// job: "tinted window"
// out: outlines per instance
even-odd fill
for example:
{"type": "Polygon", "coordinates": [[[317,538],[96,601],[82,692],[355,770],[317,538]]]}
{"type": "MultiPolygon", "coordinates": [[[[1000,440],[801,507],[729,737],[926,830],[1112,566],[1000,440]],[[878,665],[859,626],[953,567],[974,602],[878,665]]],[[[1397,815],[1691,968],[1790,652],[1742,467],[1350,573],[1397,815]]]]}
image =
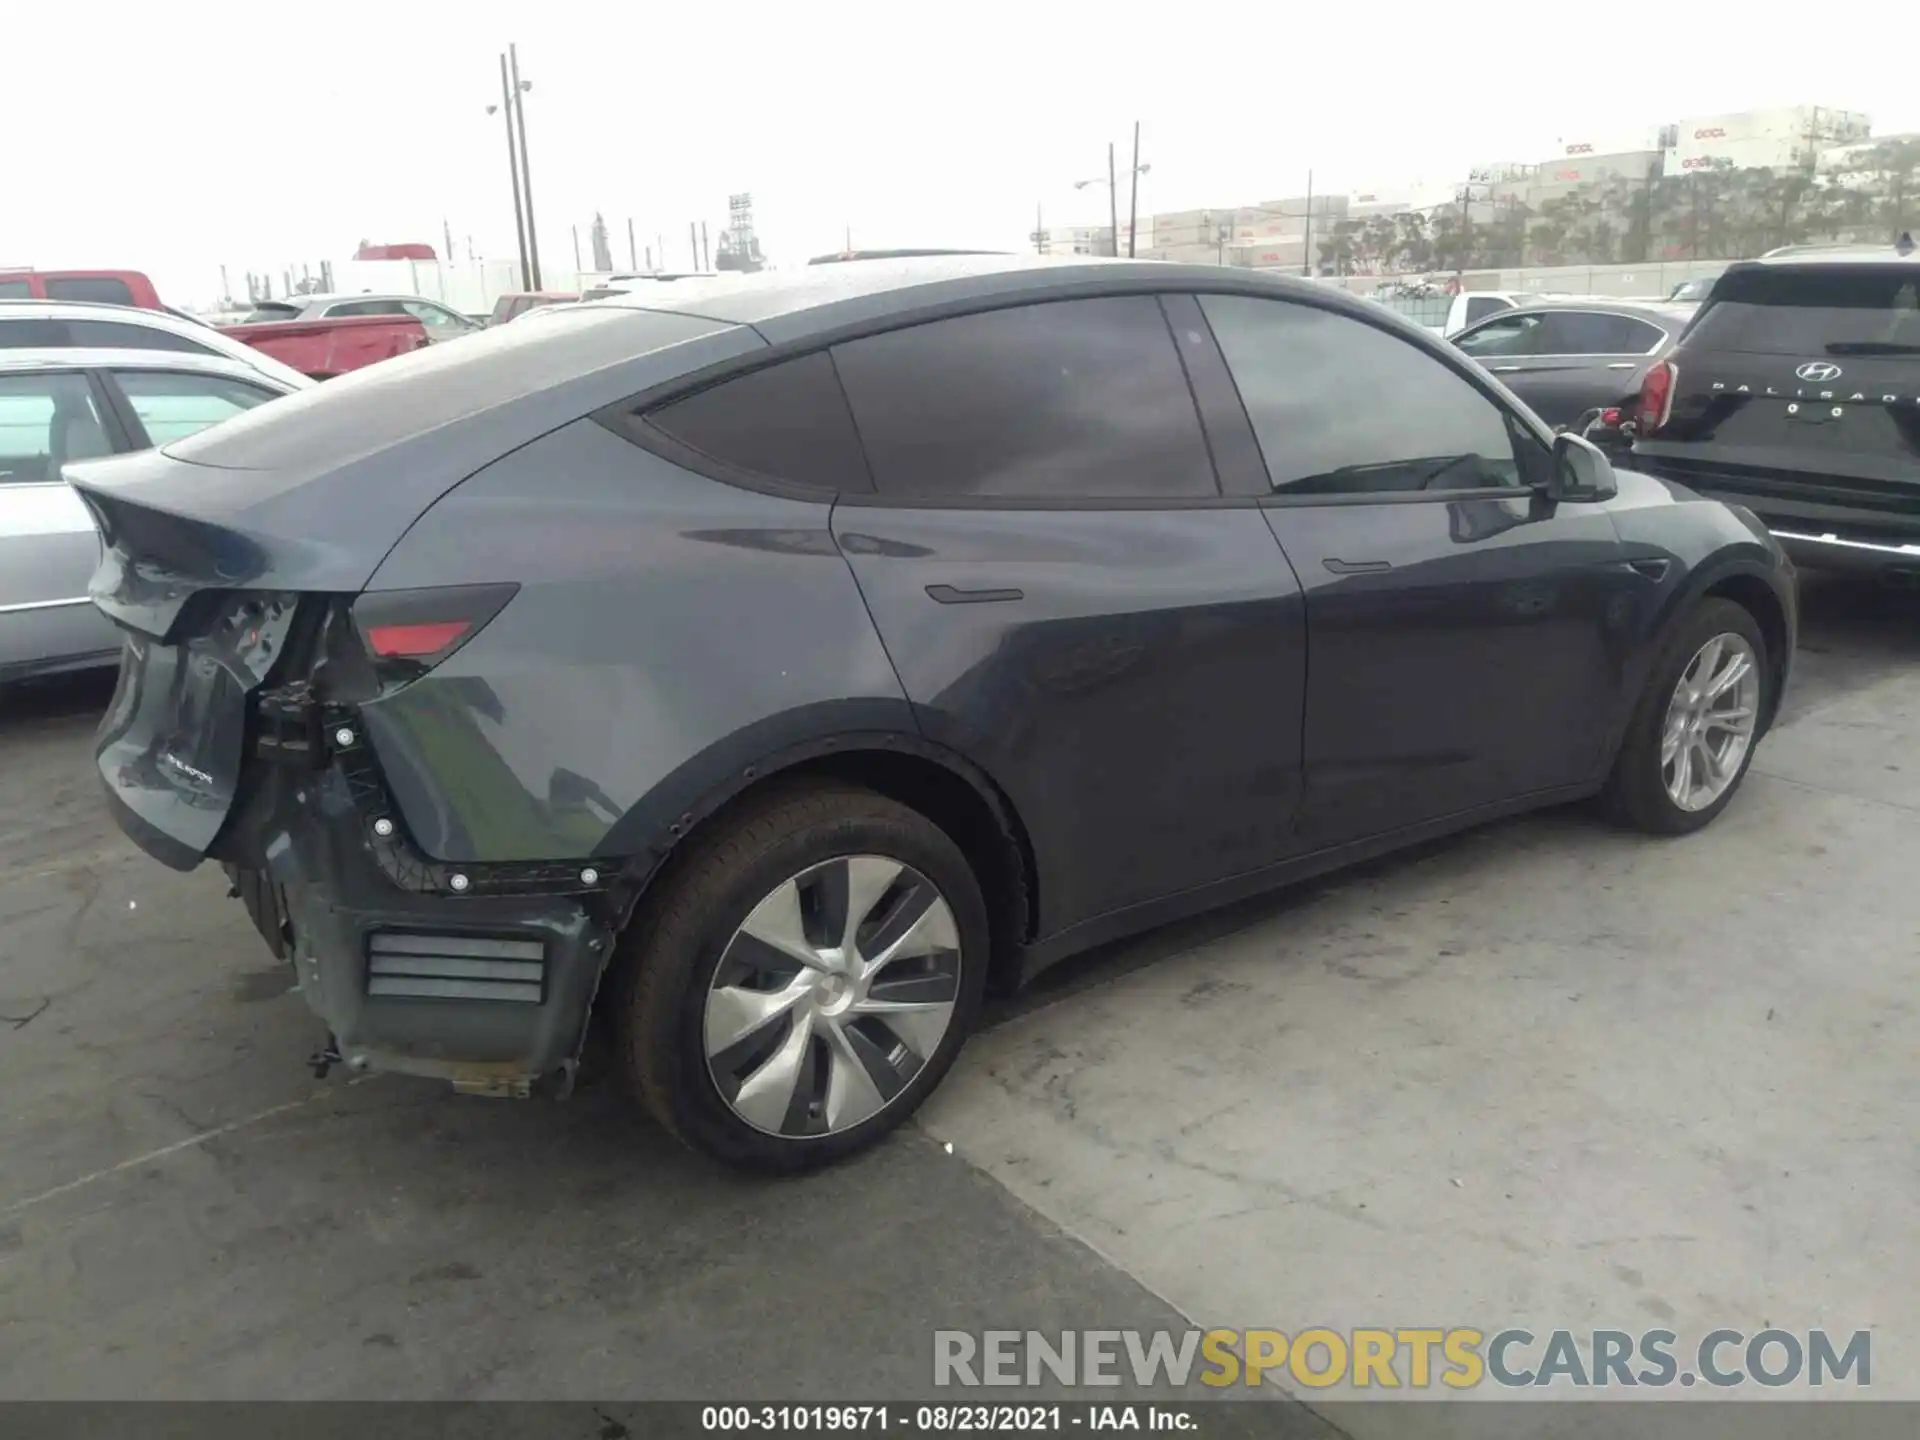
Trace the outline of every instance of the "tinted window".
{"type": "Polygon", "coordinates": [[[1920,352],[1920,265],[1858,267],[1828,265],[1793,268],[1756,267],[1723,275],[1705,309],[1688,333],[1687,344],[1719,350],[1801,356],[1920,352]]]}
{"type": "Polygon", "coordinates": [[[0,375],[0,484],[58,481],[58,466],[64,462],[110,454],[111,447],[85,376],[64,372],[21,375],[0,375]]]}
{"type": "Polygon", "coordinates": [[[463,334],[478,328],[473,322],[458,314],[439,306],[422,302],[402,302],[400,307],[402,311],[420,320],[426,329],[444,335],[463,334]]]}
{"type": "Polygon", "coordinates": [[[838,346],[834,353],[880,493],[911,496],[1100,499],[1212,496],[1219,493],[1185,374],[1157,299],[1134,296],[1031,305],[924,324],[838,346]]]}
{"type": "Polygon", "coordinates": [[[67,323],[47,317],[11,318],[0,314],[0,349],[43,348],[59,348],[69,344],[67,323]]]}
{"type": "Polygon", "coordinates": [[[1548,451],[1467,379],[1407,341],[1350,317],[1299,304],[1246,297],[1204,296],[1200,298],[1244,401],[1276,491],[1297,494],[1339,494],[1428,489],[1445,490],[1527,484],[1545,475],[1548,451]]]}
{"type": "Polygon", "coordinates": [[[1661,332],[1649,325],[1627,316],[1588,311],[1564,311],[1547,314],[1537,353],[1549,355],[1605,355],[1646,353],[1660,337],[1661,332]]]}
{"type": "Polygon", "coordinates": [[[1495,314],[1511,306],[1509,302],[1497,296],[1469,297],[1466,308],[1466,323],[1471,323],[1495,314]]]}
{"type": "Polygon", "coordinates": [[[29,282],[22,280],[0,280],[0,299],[24,299],[31,298],[31,288],[29,282]]]}
{"type": "Polygon", "coordinates": [[[135,303],[133,295],[124,281],[110,277],[71,277],[48,279],[45,284],[47,298],[70,301],[112,304],[132,307],[135,303]]]}
{"type": "Polygon", "coordinates": [[[214,350],[195,341],[162,329],[125,323],[85,320],[66,321],[73,345],[91,348],[145,349],[202,354],[217,354],[214,350]]]}
{"type": "Polygon", "coordinates": [[[1537,312],[1516,312],[1487,322],[1454,338],[1455,345],[1464,352],[1479,358],[1498,356],[1520,356],[1541,353],[1540,337],[1543,317],[1537,312]]]}
{"type": "Polygon", "coordinates": [[[831,491],[872,489],[864,459],[833,364],[825,352],[819,352],[744,375],[667,405],[648,416],[648,423],[678,442],[724,464],[752,474],[805,484],[831,491]]]}
{"type": "Polygon", "coordinates": [[[347,317],[385,315],[394,316],[406,316],[408,312],[401,302],[394,300],[368,300],[337,303],[329,306],[324,313],[327,317],[347,317]]]}
{"type": "Polygon", "coordinates": [[[227,377],[173,372],[121,370],[113,374],[154,446],[162,446],[196,433],[275,397],[271,391],[227,377]]]}

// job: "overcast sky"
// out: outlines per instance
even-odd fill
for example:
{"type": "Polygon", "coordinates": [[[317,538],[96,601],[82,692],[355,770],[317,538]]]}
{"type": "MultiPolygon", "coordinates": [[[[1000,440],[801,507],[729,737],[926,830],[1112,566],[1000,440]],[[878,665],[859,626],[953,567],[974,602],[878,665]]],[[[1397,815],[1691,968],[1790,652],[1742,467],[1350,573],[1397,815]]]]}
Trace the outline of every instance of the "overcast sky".
{"type": "Polygon", "coordinates": [[[358,240],[442,242],[443,223],[484,257],[513,254],[513,226],[499,98],[498,51],[519,44],[543,262],[572,270],[571,227],[604,212],[623,266],[630,216],[644,245],[664,234],[668,264],[688,264],[688,220],[723,226],[728,192],[751,190],[764,248],[781,265],[839,246],[849,228],[856,244],[1024,246],[1039,204],[1051,224],[1104,222],[1107,192],[1071,182],[1105,173],[1108,141],[1119,142],[1122,190],[1133,121],[1143,123],[1141,213],[1297,196],[1313,168],[1316,190],[1397,190],[1416,180],[1449,181],[1474,163],[1544,160],[1561,141],[1595,139],[1683,117],[1806,102],[1868,111],[1878,133],[1920,128],[1920,87],[1912,80],[1911,7],[1880,0],[1789,12],[1675,0],[1611,19],[1591,5],[1493,4],[1400,7],[1074,0],[676,4],[288,4],[177,0],[162,7],[126,7],[69,46],[59,10],[35,4],[32,63],[10,63],[0,95],[0,132],[9,135],[0,265],[140,267],[183,304],[212,299],[225,263],[237,291],[243,273],[349,257],[358,240]]]}

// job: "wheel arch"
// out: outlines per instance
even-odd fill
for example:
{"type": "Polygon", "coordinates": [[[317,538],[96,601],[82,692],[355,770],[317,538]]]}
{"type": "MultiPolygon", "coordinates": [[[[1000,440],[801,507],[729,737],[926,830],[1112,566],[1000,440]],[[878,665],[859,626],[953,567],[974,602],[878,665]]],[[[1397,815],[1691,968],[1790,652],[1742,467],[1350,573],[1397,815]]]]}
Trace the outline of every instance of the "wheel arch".
{"type": "Polygon", "coordinates": [[[729,738],[682,767],[619,820],[597,848],[599,853],[626,858],[622,925],[646,893],[669,880],[690,839],[771,790],[815,780],[859,784],[918,811],[948,834],[965,854],[980,881],[994,933],[989,981],[1002,990],[1018,983],[1024,949],[1037,926],[1037,867],[1030,836],[1006,793],[979,765],[911,729],[911,711],[895,715],[893,705],[864,703],[856,707],[808,707],[836,712],[825,726],[821,714],[789,716],[729,738]]]}
{"type": "Polygon", "coordinates": [[[1779,710],[1790,661],[1791,632],[1786,608],[1772,585],[1758,573],[1743,568],[1729,571],[1709,580],[1696,597],[1695,602],[1711,598],[1724,598],[1740,606],[1753,616],[1766,643],[1768,670],[1764,712],[1756,729],[1756,736],[1765,734],[1779,710]]]}

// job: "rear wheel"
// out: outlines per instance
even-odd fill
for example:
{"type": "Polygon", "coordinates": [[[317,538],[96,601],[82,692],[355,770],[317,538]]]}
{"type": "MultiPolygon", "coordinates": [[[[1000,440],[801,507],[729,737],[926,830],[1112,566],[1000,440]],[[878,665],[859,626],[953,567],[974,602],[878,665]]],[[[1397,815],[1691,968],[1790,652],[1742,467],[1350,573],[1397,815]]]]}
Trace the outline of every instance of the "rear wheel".
{"type": "Polygon", "coordinates": [[[1703,602],[1673,634],[1649,678],[1610,778],[1607,801],[1615,817],[1654,834],[1683,834],[1705,827],[1730,802],[1749,766],[1765,697],[1768,661],[1764,636],[1750,612],[1732,601],[1713,597],[1703,602]]]}
{"type": "Polygon", "coordinates": [[[978,884],[959,848],[923,815],[876,794],[841,784],[780,792],[716,822],[635,917],[616,1019],[621,1057],[647,1108],[682,1140],[729,1163],[780,1173],[810,1168],[864,1148],[907,1118],[946,1073],[974,1021],[987,973],[988,924],[978,884]]]}

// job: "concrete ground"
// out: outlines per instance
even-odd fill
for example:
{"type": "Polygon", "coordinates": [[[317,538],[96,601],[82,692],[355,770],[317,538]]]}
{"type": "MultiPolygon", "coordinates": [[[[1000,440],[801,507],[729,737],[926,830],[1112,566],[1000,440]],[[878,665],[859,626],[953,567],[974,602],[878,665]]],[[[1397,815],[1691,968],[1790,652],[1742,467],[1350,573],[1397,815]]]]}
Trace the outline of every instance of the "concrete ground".
{"type": "MultiPolygon", "coordinates": [[[[777,1186],[727,1175],[679,1150],[602,1088],[564,1106],[464,1100],[402,1078],[314,1082],[301,1066],[317,1030],[214,873],[175,876],[135,853],[100,811],[87,758],[99,686],[54,684],[0,698],[0,1397],[918,1398],[930,1394],[931,1330],[1386,1325],[1666,1328],[1874,1328],[1875,1392],[1920,1397],[1920,1045],[1914,1044],[1914,938],[1920,927],[1920,600],[1855,587],[1813,585],[1797,688],[1742,797],[1707,834],[1655,844],[1562,812],[1499,826],[1089,956],[993,1017],[917,1125],[860,1162],[777,1186]]],[[[1342,1408],[1309,1396],[1331,1425],[1287,1401],[1258,1407],[1258,1434],[1411,1434],[1412,1412],[1342,1408]]],[[[1419,1412],[1419,1433],[1486,1433],[1458,1406],[1419,1412]]]]}

